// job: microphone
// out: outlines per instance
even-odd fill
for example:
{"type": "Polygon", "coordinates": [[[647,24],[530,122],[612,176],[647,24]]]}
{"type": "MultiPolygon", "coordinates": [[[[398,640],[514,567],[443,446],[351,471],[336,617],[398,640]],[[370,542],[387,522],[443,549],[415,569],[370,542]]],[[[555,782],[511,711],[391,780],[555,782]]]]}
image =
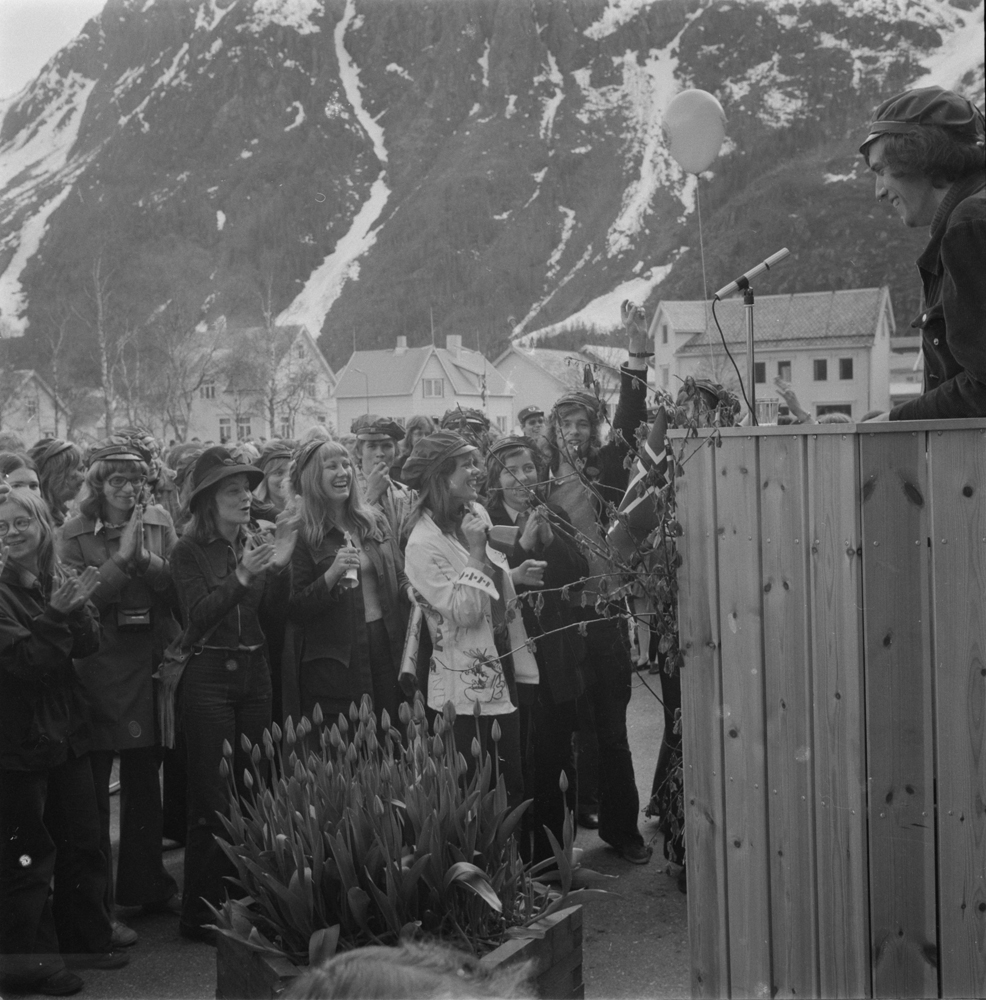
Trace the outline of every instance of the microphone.
{"type": "Polygon", "coordinates": [[[783,248],[769,257],[734,281],[728,284],[715,293],[714,299],[719,300],[737,291],[744,290],[749,286],[750,280],[767,270],[790,255],[789,249],[783,248]]]}

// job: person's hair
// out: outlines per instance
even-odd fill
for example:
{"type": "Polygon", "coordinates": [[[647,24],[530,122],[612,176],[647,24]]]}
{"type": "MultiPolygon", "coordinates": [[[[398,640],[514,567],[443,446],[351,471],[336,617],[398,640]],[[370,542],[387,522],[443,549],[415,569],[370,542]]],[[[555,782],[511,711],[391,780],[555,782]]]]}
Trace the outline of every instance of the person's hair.
{"type": "MultiPolygon", "coordinates": [[[[309,457],[300,472],[292,475],[292,483],[301,498],[302,526],[301,531],[309,545],[314,549],[320,546],[328,529],[335,525],[331,513],[332,507],[323,485],[323,473],[326,461],[335,458],[352,458],[346,447],[339,442],[328,440],[309,457]]],[[[358,537],[361,542],[370,536],[379,537],[381,524],[376,512],[365,503],[356,479],[354,467],[348,496],[345,502],[345,515],[348,521],[355,526],[358,537]]]]}
{"type": "Polygon", "coordinates": [[[602,446],[600,434],[600,422],[597,415],[591,412],[584,406],[573,402],[554,407],[551,412],[547,422],[547,438],[551,448],[550,468],[552,472],[557,472],[565,452],[560,429],[562,419],[573,410],[579,410],[586,416],[590,424],[590,436],[588,444],[588,456],[594,455],[602,446]]]}
{"type": "Polygon", "coordinates": [[[107,479],[116,474],[131,474],[138,472],[146,478],[149,474],[148,466],[145,462],[126,459],[106,459],[93,462],[87,471],[79,506],[79,512],[89,520],[105,517],[105,498],[103,494],[103,488],[107,479]]]}
{"type": "Polygon", "coordinates": [[[21,452],[9,451],[0,451],[0,475],[6,476],[13,472],[23,469],[28,469],[37,473],[37,468],[35,463],[25,454],[21,452]]]}
{"type": "Polygon", "coordinates": [[[220,487],[224,481],[223,477],[208,487],[194,498],[194,506],[187,501],[183,504],[181,519],[185,522],[181,533],[200,545],[204,545],[219,534],[218,527],[216,498],[220,487]]]}
{"type": "Polygon", "coordinates": [[[82,456],[78,447],[70,442],[60,442],[56,439],[46,438],[37,442],[29,451],[29,457],[35,462],[38,474],[41,493],[48,505],[52,519],[56,525],[60,525],[64,519],[64,510],[56,498],[65,491],[65,485],[68,478],[81,464],[82,456]],[[60,449],[52,447],[60,443],[67,446],[60,449]]]}
{"type": "Polygon", "coordinates": [[[816,422],[819,424],[846,423],[853,423],[852,418],[847,414],[840,412],[829,412],[818,417],[816,422]]]}
{"type": "Polygon", "coordinates": [[[42,497],[30,490],[18,489],[11,491],[4,496],[0,503],[12,503],[20,507],[38,520],[41,528],[37,556],[39,576],[45,583],[46,587],[60,582],[63,576],[55,547],[55,527],[49,507],[42,497]]]}
{"type": "Polygon", "coordinates": [[[380,1000],[429,1000],[436,997],[451,1000],[469,1000],[492,997],[511,999],[533,997],[533,993],[526,989],[533,963],[527,962],[494,971],[487,970],[475,957],[438,943],[405,942],[395,946],[367,946],[343,952],[304,973],[294,980],[284,995],[285,1000],[357,1000],[370,997],[380,1000]]]}
{"type": "Polygon", "coordinates": [[[435,433],[436,427],[435,422],[429,417],[425,415],[415,415],[408,419],[405,428],[405,436],[401,443],[400,453],[402,457],[406,458],[410,453],[413,447],[411,443],[412,432],[416,430],[421,431],[423,437],[435,433]]]}
{"type": "Polygon", "coordinates": [[[425,511],[430,513],[437,526],[445,534],[452,534],[462,518],[462,507],[461,502],[453,498],[449,481],[458,466],[457,457],[450,457],[443,462],[430,475],[421,482],[417,499],[408,518],[407,532],[413,527],[425,511]]]}
{"type": "Polygon", "coordinates": [[[506,459],[522,451],[528,452],[536,468],[538,484],[531,490],[540,500],[541,496],[541,484],[547,479],[544,458],[533,441],[529,445],[518,445],[511,447],[506,447],[487,456],[487,475],[485,492],[488,510],[496,510],[504,506],[502,491],[500,481],[506,459]]]}
{"type": "MultiPolygon", "coordinates": [[[[927,177],[935,187],[944,187],[969,175],[982,172],[986,166],[986,151],[983,146],[956,136],[950,129],[936,125],[920,126],[907,133],[884,133],[883,162],[895,175],[903,177],[927,177]]],[[[869,146],[865,157],[869,165],[869,146]]]]}

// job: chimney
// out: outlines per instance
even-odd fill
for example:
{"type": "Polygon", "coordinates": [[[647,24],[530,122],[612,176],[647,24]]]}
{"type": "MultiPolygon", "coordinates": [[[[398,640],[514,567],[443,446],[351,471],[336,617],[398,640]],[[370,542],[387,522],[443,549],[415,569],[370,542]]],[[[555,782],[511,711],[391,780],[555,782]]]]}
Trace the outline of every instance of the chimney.
{"type": "Polygon", "coordinates": [[[446,350],[457,358],[459,356],[462,346],[462,340],[461,335],[447,335],[446,340],[446,350]]]}
{"type": "Polygon", "coordinates": [[[403,335],[399,335],[396,339],[395,355],[401,355],[405,353],[407,349],[407,338],[403,335]]]}

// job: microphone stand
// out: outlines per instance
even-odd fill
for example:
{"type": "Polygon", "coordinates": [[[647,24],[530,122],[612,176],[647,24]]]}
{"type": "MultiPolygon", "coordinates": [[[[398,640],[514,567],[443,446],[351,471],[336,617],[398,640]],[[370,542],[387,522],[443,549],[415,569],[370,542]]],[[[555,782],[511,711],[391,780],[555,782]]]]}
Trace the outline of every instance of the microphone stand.
{"type": "Polygon", "coordinates": [[[756,404],[754,341],[754,320],[753,316],[754,292],[747,279],[742,279],[744,295],[744,308],[747,339],[749,402],[751,409],[751,426],[758,426],[756,404]]]}

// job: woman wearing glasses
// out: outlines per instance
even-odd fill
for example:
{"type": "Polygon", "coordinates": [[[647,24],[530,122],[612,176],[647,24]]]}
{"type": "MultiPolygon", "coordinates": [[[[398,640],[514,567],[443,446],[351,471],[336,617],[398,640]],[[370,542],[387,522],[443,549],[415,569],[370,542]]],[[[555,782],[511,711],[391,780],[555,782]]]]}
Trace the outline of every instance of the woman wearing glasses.
{"type": "MultiPolygon", "coordinates": [[[[101,615],[99,651],[76,664],[85,688],[93,726],[92,764],[102,827],[102,843],[109,865],[108,909],[112,915],[114,902],[110,837],[109,781],[115,752],[119,754],[121,791],[120,842],[114,903],[123,906],[163,907],[177,892],[177,883],[164,869],[162,858],[162,806],[158,773],[161,760],[157,736],[153,675],[165,647],[180,631],[172,610],[175,605],[169,562],[170,551],[177,540],[169,514],[162,507],[140,503],[149,468],[147,454],[135,443],[114,443],[96,450],[91,457],[78,515],[65,522],[60,551],[64,564],[77,569],[95,567],[101,579],[92,599],[101,615]]],[[[132,930],[114,920],[114,944],[133,945],[137,936],[132,930]]]]}

